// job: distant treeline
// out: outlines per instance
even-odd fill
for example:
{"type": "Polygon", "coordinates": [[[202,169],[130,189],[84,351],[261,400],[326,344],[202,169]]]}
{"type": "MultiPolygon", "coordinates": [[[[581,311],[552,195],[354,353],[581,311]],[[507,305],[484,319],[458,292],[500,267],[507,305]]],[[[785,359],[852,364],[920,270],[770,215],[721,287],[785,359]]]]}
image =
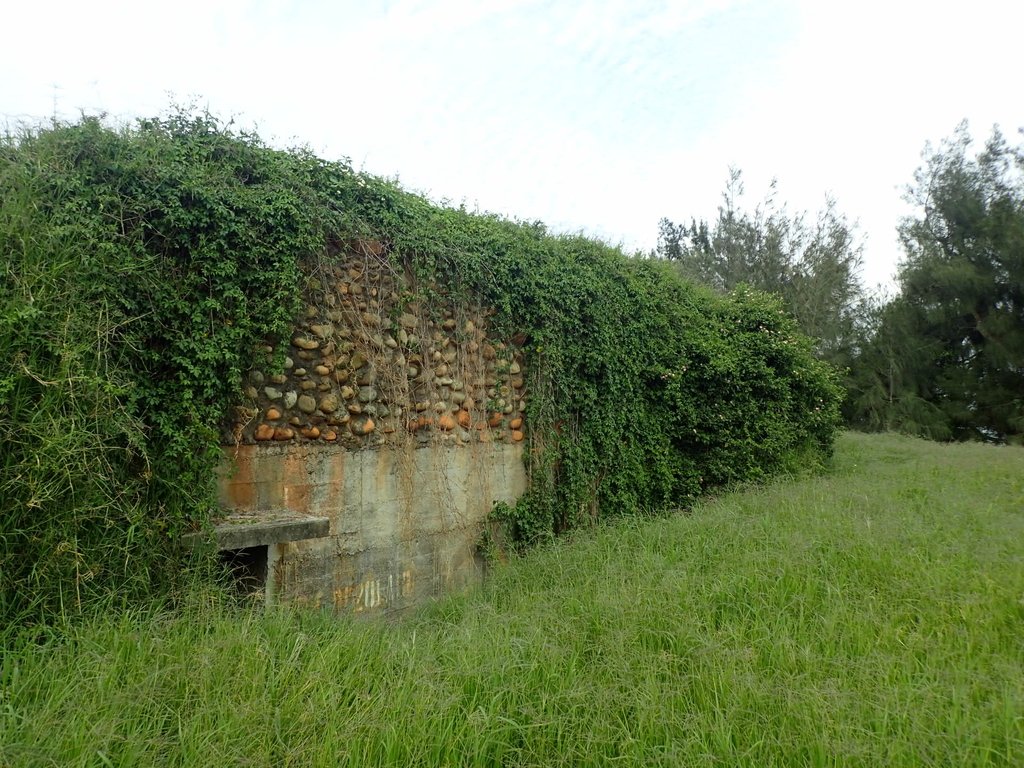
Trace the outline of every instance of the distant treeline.
{"type": "Polygon", "coordinates": [[[723,291],[744,283],[779,295],[802,329],[816,340],[816,353],[845,371],[844,417],[851,427],[869,430],[897,430],[934,439],[1020,442],[1024,433],[1024,145],[1012,148],[996,129],[982,151],[972,156],[967,125],[961,125],[952,138],[927,151],[907,195],[919,212],[901,223],[899,231],[905,254],[898,273],[898,294],[888,301],[868,297],[858,279],[860,247],[853,229],[831,201],[813,223],[773,206],[771,197],[751,214],[736,205],[742,190],[739,173],[733,171],[717,221],[678,225],[664,218],[660,228],[659,255],[677,264],[681,272],[723,291]]]}

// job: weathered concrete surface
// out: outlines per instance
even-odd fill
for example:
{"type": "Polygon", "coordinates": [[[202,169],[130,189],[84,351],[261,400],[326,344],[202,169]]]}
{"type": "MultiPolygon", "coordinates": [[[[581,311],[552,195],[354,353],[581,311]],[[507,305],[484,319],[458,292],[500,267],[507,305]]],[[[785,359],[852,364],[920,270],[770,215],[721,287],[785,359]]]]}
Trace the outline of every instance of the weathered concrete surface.
{"type": "Polygon", "coordinates": [[[329,535],[309,539],[270,544],[271,575],[267,585],[267,599],[347,610],[400,609],[477,581],[482,573],[476,550],[483,522],[495,501],[513,502],[527,488],[520,444],[483,443],[475,445],[352,451],[317,445],[243,446],[228,449],[220,483],[220,503],[226,509],[258,519],[263,512],[329,519],[329,535]]]}
{"type": "MultiPolygon", "coordinates": [[[[302,515],[275,510],[267,512],[233,512],[213,528],[213,537],[219,550],[232,550],[328,536],[330,529],[330,522],[327,518],[302,515]]],[[[184,538],[184,544],[194,546],[206,541],[206,533],[189,533],[184,538]]]]}

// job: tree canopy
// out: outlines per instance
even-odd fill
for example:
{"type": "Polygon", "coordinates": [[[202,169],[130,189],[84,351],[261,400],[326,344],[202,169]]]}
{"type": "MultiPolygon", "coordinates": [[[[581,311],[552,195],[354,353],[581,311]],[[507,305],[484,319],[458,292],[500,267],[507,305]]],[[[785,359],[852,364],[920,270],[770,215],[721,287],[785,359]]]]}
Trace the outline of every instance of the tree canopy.
{"type": "Polygon", "coordinates": [[[848,362],[855,337],[857,312],[862,293],[858,275],[861,264],[861,247],[854,228],[838,210],[834,199],[827,199],[825,207],[809,222],[804,214],[792,215],[783,207],[774,206],[774,181],[766,199],[750,213],[739,206],[744,192],[741,171],[732,168],[715,222],[691,220],[689,225],[675,223],[664,217],[659,224],[658,255],[675,262],[687,277],[724,292],[744,284],[779,296],[804,333],[816,340],[816,353],[822,358],[843,366],[848,362]]]}
{"type": "Polygon", "coordinates": [[[848,415],[855,424],[871,428],[897,428],[938,439],[1019,440],[1024,432],[1024,145],[1013,148],[996,128],[980,153],[971,156],[971,137],[965,124],[937,148],[928,148],[906,196],[920,211],[900,224],[900,235],[906,253],[899,272],[900,296],[878,312],[875,334],[864,347],[850,394],[848,415]]]}

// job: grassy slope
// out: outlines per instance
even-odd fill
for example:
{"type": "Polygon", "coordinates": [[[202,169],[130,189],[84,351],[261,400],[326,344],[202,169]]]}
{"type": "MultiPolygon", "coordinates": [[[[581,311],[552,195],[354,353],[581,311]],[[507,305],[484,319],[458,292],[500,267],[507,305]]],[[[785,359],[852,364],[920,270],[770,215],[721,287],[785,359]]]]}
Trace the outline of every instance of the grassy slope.
{"type": "Polygon", "coordinates": [[[640,765],[1024,765],[1024,450],[976,445],[945,446],[897,437],[849,434],[839,442],[833,476],[793,481],[724,496],[681,518],[621,524],[553,546],[500,571],[485,590],[439,604],[399,624],[341,621],[317,614],[238,615],[197,602],[177,618],[159,614],[105,619],[7,656],[0,680],[0,765],[370,765],[621,764],[640,765]]]}

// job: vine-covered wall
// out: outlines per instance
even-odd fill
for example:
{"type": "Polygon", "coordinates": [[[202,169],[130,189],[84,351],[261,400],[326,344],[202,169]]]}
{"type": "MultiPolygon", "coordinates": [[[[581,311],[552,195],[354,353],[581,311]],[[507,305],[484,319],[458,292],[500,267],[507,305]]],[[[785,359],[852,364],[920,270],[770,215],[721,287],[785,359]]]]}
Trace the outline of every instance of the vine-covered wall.
{"type": "Polygon", "coordinates": [[[382,454],[380,446],[446,448],[507,448],[525,456],[528,486],[516,501],[506,494],[494,510],[514,542],[532,542],[615,515],[658,512],[683,507],[716,488],[819,465],[827,459],[839,421],[839,379],[772,297],[743,290],[722,298],[694,285],[664,263],[581,236],[553,235],[544,226],[434,203],[395,184],[301,150],[281,151],[208,115],[181,112],[115,129],[89,117],[0,138],[0,248],[11,266],[4,272],[0,356],[14,363],[0,372],[0,620],[29,622],[113,598],[131,603],[173,590],[182,572],[180,541],[217,518],[217,478],[227,444],[247,451],[320,447],[339,455],[382,454]]]}
{"type": "Polygon", "coordinates": [[[338,245],[322,258],[305,266],[298,319],[279,343],[259,346],[258,364],[244,376],[243,400],[222,436],[226,447],[220,482],[220,504],[228,530],[252,524],[262,531],[279,519],[328,520],[327,534],[311,539],[268,542],[265,599],[342,610],[396,610],[476,580],[482,572],[480,541],[494,504],[514,505],[527,486],[522,450],[527,393],[522,349],[493,336],[489,329],[490,310],[473,301],[455,301],[432,284],[423,289],[400,258],[390,258],[380,240],[356,239],[338,245]]]}

